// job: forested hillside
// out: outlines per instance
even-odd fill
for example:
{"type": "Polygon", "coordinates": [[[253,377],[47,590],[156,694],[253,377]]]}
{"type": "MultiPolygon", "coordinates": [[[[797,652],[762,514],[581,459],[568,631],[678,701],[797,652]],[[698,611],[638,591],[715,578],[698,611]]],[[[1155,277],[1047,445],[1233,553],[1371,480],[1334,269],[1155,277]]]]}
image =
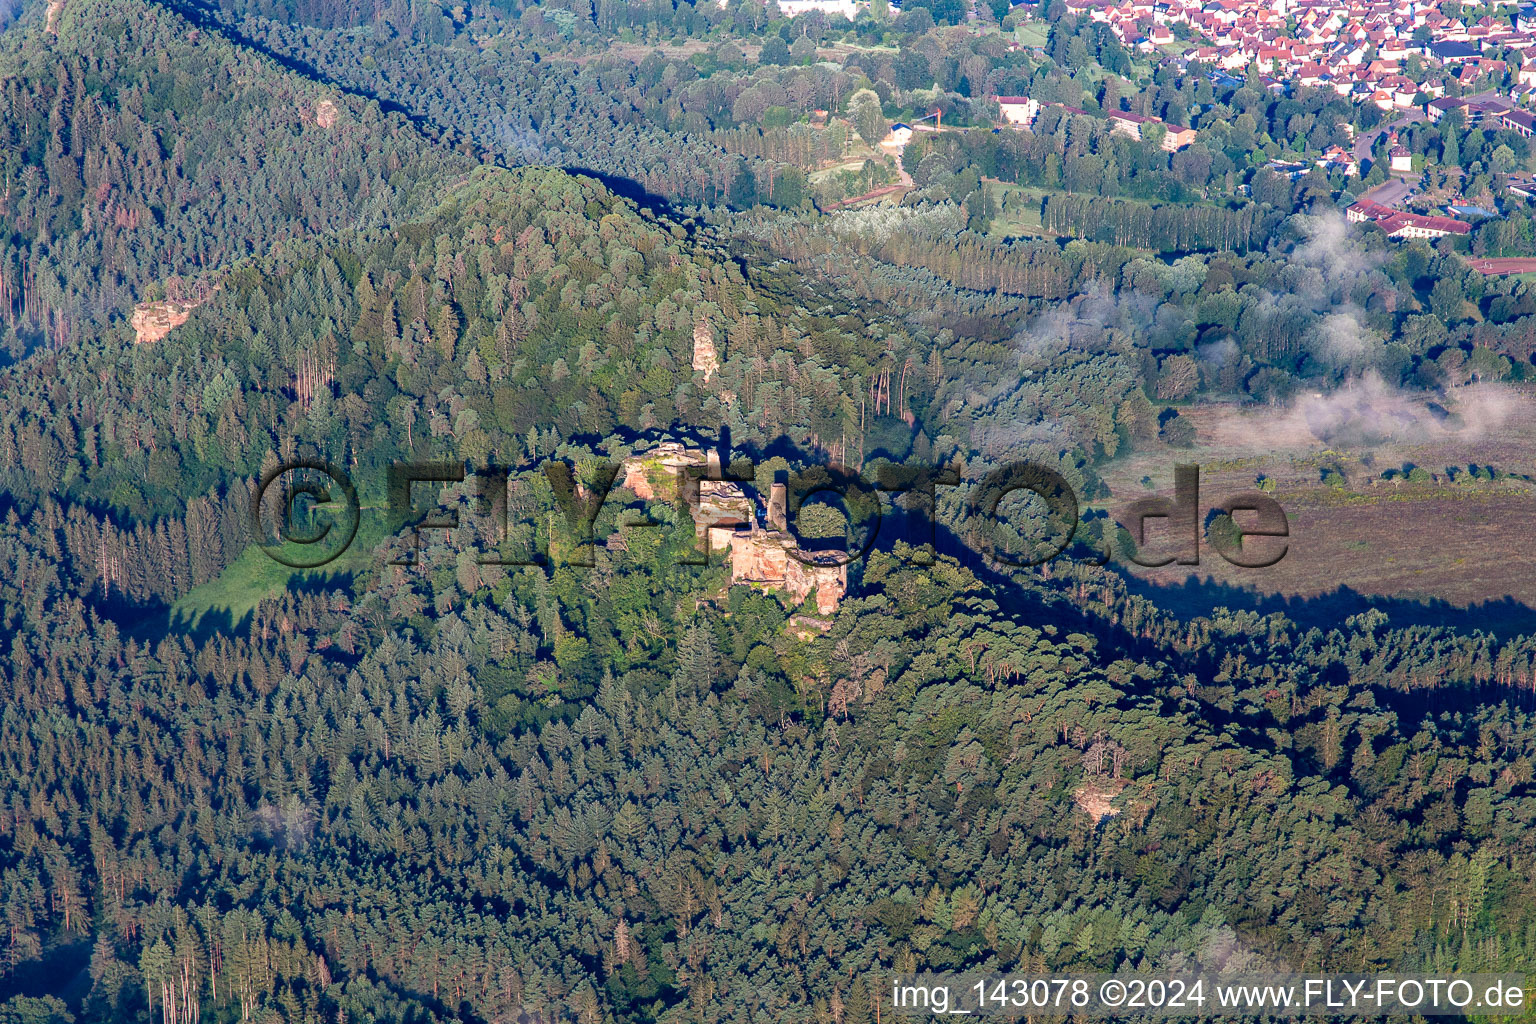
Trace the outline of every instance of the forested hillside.
{"type": "MultiPolygon", "coordinates": [[[[1440,627],[1412,623],[1418,597],[1330,616],[1338,602],[1267,614],[1223,608],[1184,617],[1126,561],[1136,542],[1106,511],[1129,457],[1182,459],[1211,406],[1289,416],[1301,394],[1419,402],[1459,445],[1491,438],[1456,389],[1478,381],[1514,405],[1536,353],[1536,295],[1527,281],[1476,274],[1453,248],[1350,231],[1320,181],[1238,180],[1243,138],[1218,132],[1192,161],[1114,133],[1084,111],[1012,139],[985,130],[988,90],[1034,88],[1069,101],[1133,68],[1131,56],[1066,18],[1038,49],[999,47],[996,34],[939,31],[927,6],[850,25],[769,18],[753,4],[436,5],[236,2],[195,9],[135,0],[66,0],[0,34],[0,130],[5,132],[0,281],[0,852],[0,1023],[277,1021],[867,1024],[888,1019],[892,973],[1221,969],[1423,973],[1526,970],[1536,955],[1536,640],[1485,606],[1440,627]],[[926,536],[921,495],[883,496],[883,524],[832,613],[762,581],[743,585],[681,499],[613,472],[664,443],[716,452],[757,516],[779,475],[838,464],[873,480],[902,465],[951,466],[926,536]],[[358,537],[334,562],[295,571],[268,558],[250,516],[262,475],[293,458],[326,463],[357,484],[358,537]],[[1064,556],[1044,567],[1011,568],[977,541],[976,506],[988,473],[1024,458],[1058,473],[1080,500],[1064,556]],[[897,176],[873,133],[931,93],[970,132],[913,145],[900,205],[835,209],[830,197],[897,176]],[[996,231],[998,186],[1037,188],[1038,233],[996,231]],[[186,316],[155,340],[135,345],[128,310],[164,298],[186,316]],[[464,485],[419,486],[403,512],[389,469],[409,459],[464,485]],[[457,513],[458,526],[417,530],[428,511],[457,513]]],[[[1331,99],[1271,100],[1249,85],[1231,91],[1232,131],[1333,135],[1331,99]]],[[[1350,505],[1333,446],[1371,451],[1390,416],[1364,402],[1305,434],[1331,461],[1291,461],[1350,505]]],[[[870,527],[868,508],[810,500],[795,511],[807,539],[870,527]]],[[[1208,97],[1210,83],[1152,74],[1141,103],[1168,116],[1208,97]]],[[[1049,519],[1022,502],[999,513],[998,545],[1018,551],[1049,519]]],[[[1485,457],[1444,490],[1530,483],[1485,457]]],[[[1440,483],[1406,463],[1382,494],[1440,483]]]]}
{"type": "Polygon", "coordinates": [[[0,330],[12,358],[35,345],[91,338],[135,302],[164,295],[169,285],[172,298],[197,297],[229,263],[288,240],[386,221],[409,210],[414,200],[472,166],[458,155],[435,150],[402,117],[382,115],[377,105],[298,77],[155,4],[109,0],[71,0],[50,31],[16,32],[0,37],[0,73],[3,78],[4,198],[0,205],[0,330]]]}
{"type": "MultiPolygon", "coordinates": [[[[120,1019],[178,999],[250,1014],[498,1019],[512,1012],[618,1020],[870,1016],[875,972],[924,968],[1106,967],[1223,961],[1477,969],[1522,963],[1529,945],[1531,732],[1511,703],[1452,713],[1473,692],[1529,693],[1531,648],[1391,630],[1374,618],[1325,635],[1250,616],[1182,626],[1124,591],[1104,569],[1003,578],[944,559],[925,569],[876,553],[828,631],[802,640],[775,597],[722,586],[719,569],[688,566],[677,539],[620,528],[621,506],[599,517],[597,566],[505,569],[480,565],[462,542],[428,544],[422,570],[385,565],[392,539],[350,583],[323,578],[261,607],[234,631],[147,633],[124,609],[164,607],[232,562],[244,535],[218,517],[271,452],[295,444],[349,461],[363,481],[406,450],[531,467],[538,456],[586,461],[664,421],[703,421],[737,387],[739,443],[828,433],[808,411],[819,374],[834,396],[869,373],[829,315],[794,314],[681,233],[558,171],[478,174],[421,222],[346,243],[307,243],[236,271],[189,323],[155,346],[80,348],[9,371],[16,515],[7,531],[5,694],[7,962],[17,985],[82,942],[92,949],[86,1019],[120,1019]],[[722,374],[706,386],[682,362],[696,322],[717,319],[724,351],[722,374]],[[45,416],[14,418],[49,398],[48,380],[88,381],[45,416]],[[41,450],[68,469],[57,478],[27,464],[41,450]],[[213,490],[183,517],[173,498],[213,490]],[[1095,794],[1119,812],[1095,826],[1095,794]]],[[[552,499],[532,469],[518,473],[525,522],[542,522],[552,499]]]]}
{"type": "Polygon", "coordinates": [[[739,174],[753,175],[749,163],[694,132],[671,133],[645,119],[644,104],[626,63],[575,65],[549,57],[515,38],[495,48],[478,51],[427,42],[392,40],[380,47],[376,36],[358,32],[323,32],[260,19],[232,22],[258,44],[313,65],[333,80],[370,95],[387,96],[424,122],[446,129],[506,163],[565,166],[600,174],[656,199],[694,205],[725,201],[739,174]]]}

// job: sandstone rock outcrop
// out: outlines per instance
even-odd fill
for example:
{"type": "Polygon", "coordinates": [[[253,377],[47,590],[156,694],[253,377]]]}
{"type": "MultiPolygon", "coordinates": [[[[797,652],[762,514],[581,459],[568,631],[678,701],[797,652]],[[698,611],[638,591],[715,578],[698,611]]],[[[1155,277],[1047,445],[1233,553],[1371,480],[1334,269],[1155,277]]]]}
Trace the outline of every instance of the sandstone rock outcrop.
{"type": "Polygon", "coordinates": [[[135,344],[154,343],[166,337],[172,329],[186,322],[195,307],[194,303],[158,302],[139,303],[135,308],[130,321],[135,333],[135,344]]]}
{"type": "Polygon", "coordinates": [[[732,482],[706,479],[699,481],[697,502],[692,509],[695,525],[707,539],[711,551],[729,549],[732,535],[744,529],[749,530],[756,527],[756,511],[754,502],[739,485],[732,482]]]}
{"type": "Polygon", "coordinates": [[[687,448],[680,443],[666,442],[644,453],[632,456],[623,463],[620,484],[643,500],[677,501],[680,497],[684,471],[688,467],[698,467],[700,471],[708,471],[711,455],[700,450],[687,448]]]}
{"type": "Polygon", "coordinates": [[[776,531],[752,530],[732,533],[730,537],[732,583],[756,584],[786,592],[797,604],[814,595],[818,612],[824,615],[834,612],[847,588],[847,565],[824,563],[806,564],[792,535],[776,531]]]}
{"type": "Polygon", "coordinates": [[[702,373],[707,383],[719,366],[718,355],[714,342],[714,334],[707,322],[701,321],[696,326],[693,333],[693,348],[692,367],[695,372],[702,373]]]}

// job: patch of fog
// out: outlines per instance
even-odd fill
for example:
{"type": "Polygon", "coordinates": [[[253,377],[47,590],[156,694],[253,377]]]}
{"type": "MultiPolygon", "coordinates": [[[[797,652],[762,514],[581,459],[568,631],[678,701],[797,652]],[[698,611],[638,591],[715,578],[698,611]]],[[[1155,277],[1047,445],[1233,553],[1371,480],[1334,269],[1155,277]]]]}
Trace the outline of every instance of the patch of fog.
{"type": "MultiPolygon", "coordinates": [[[[1316,357],[1326,365],[1360,371],[1376,361],[1385,343],[1380,333],[1367,326],[1365,313],[1351,297],[1358,288],[1371,289],[1385,255],[1360,248],[1342,214],[1334,212],[1316,216],[1298,215],[1291,220],[1301,239],[1286,256],[1282,290],[1260,292],[1251,314],[1260,323],[1291,311],[1321,316],[1308,340],[1316,357]]],[[[1181,299],[1168,305],[1134,286],[1136,282],[1151,276],[1177,296],[1190,296],[1203,284],[1208,268],[1200,258],[1186,257],[1167,263],[1143,257],[1129,262],[1123,270],[1123,285],[1118,289],[1097,278],[1068,301],[1049,305],[1013,336],[1012,344],[1025,364],[1070,348],[1094,348],[1113,341],[1118,333],[1138,339],[1161,333],[1175,338],[1185,333],[1187,312],[1181,299]]],[[[1228,338],[1202,346],[1196,355],[1214,369],[1237,356],[1236,342],[1228,338]]]]}
{"type": "Polygon", "coordinates": [[[1361,310],[1351,304],[1321,318],[1313,330],[1309,343],[1310,349],[1319,360],[1331,366],[1361,368],[1375,362],[1383,352],[1386,339],[1360,321],[1361,310]]]}
{"type": "Polygon", "coordinates": [[[1161,305],[1156,298],[1136,291],[1116,290],[1102,279],[1095,279],[1077,295],[1066,301],[1047,306],[1028,325],[1013,335],[1011,343],[1023,363],[1045,358],[1068,348],[1097,348],[1117,333],[1132,335],[1147,331],[1155,321],[1161,305]]]}
{"type": "Polygon", "coordinates": [[[1197,357],[1207,368],[1213,374],[1238,358],[1240,354],[1239,347],[1234,339],[1230,336],[1200,345],[1197,350],[1197,357]]]}
{"type": "Polygon", "coordinates": [[[1069,448],[1073,443],[1071,432],[1063,421],[1044,419],[1026,421],[1010,418],[982,419],[974,426],[973,441],[976,449],[990,459],[1038,460],[1045,464],[1054,464],[1064,448],[1069,448]]]}
{"type": "MultiPolygon", "coordinates": [[[[1391,441],[1410,444],[1439,440],[1476,440],[1506,428],[1516,419],[1536,423],[1536,405],[1508,385],[1478,383],[1434,393],[1405,390],[1386,383],[1375,369],[1387,354],[1386,339],[1362,305],[1367,294],[1383,288],[1382,265],[1388,253],[1364,250],[1341,214],[1332,211],[1317,216],[1297,215],[1291,222],[1299,239],[1286,254],[1279,288],[1261,290],[1246,315],[1257,322],[1306,331],[1301,340],[1317,363],[1344,371],[1348,380],[1332,390],[1304,392],[1277,407],[1205,409],[1199,417],[1204,442],[1254,451],[1315,448],[1319,442],[1344,447],[1365,446],[1391,441]]],[[[1152,275],[1176,294],[1191,294],[1203,282],[1205,265],[1191,258],[1166,263],[1144,258],[1127,263],[1121,289],[1096,278],[1069,301],[1047,305],[1010,339],[1026,379],[1067,349],[1101,349],[1122,335],[1137,339],[1164,332],[1176,337],[1187,313],[1178,299],[1167,305],[1133,285],[1143,275],[1152,275]]],[[[1052,441],[1037,425],[1006,424],[985,430],[988,448],[1052,441]]],[[[1212,375],[1242,355],[1238,343],[1229,336],[1199,345],[1192,353],[1212,375]]],[[[891,226],[902,223],[899,215],[870,211],[891,226]]]]}
{"type": "Polygon", "coordinates": [[[532,164],[558,165],[563,162],[561,154],[546,144],[545,140],[539,133],[521,129],[512,125],[505,125],[496,132],[499,140],[509,153],[517,153],[519,159],[532,164]]]}
{"type": "Polygon", "coordinates": [[[1327,302],[1335,292],[1376,271],[1386,259],[1386,253],[1365,251],[1351,236],[1349,225],[1341,212],[1330,211],[1319,215],[1300,215],[1292,219],[1304,238],[1292,251],[1286,265],[1286,283],[1290,293],[1303,295],[1317,302],[1327,302]]]}
{"type": "Polygon", "coordinates": [[[1532,420],[1533,405],[1515,389],[1505,385],[1479,383],[1432,393],[1407,391],[1387,384],[1375,371],[1367,371],[1332,391],[1300,394],[1285,406],[1220,413],[1205,431],[1219,441],[1245,443],[1268,450],[1312,447],[1318,442],[1343,447],[1361,447],[1387,442],[1418,443],[1449,439],[1469,441],[1492,436],[1518,420],[1532,420]]]}

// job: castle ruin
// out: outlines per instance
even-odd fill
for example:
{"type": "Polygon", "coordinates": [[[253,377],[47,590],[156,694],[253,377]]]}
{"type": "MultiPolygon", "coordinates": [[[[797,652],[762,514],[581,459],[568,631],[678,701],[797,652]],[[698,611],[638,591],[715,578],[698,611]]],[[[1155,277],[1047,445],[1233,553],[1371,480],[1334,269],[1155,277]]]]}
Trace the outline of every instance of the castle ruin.
{"type": "Polygon", "coordinates": [[[771,488],[764,521],[759,523],[757,503],[738,482],[721,479],[718,455],[668,442],[623,462],[621,484],[643,500],[683,501],[690,510],[699,543],[711,552],[728,551],[732,584],[753,585],[787,594],[796,605],[813,596],[819,614],[833,614],[847,589],[847,566],[831,552],[821,558],[801,553],[798,543],[788,529],[786,485],[776,482],[771,488]]]}

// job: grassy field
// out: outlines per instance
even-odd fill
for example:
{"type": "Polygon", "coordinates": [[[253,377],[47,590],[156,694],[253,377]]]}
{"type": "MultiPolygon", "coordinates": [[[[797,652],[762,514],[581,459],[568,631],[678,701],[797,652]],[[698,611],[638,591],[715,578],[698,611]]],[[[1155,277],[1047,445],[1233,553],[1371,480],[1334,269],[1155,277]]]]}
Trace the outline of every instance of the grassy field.
{"type": "Polygon", "coordinates": [[[1019,24],[1015,30],[1015,39],[1021,46],[1043,47],[1047,44],[1049,28],[1044,22],[1032,19],[1019,24]]]}
{"type": "Polygon", "coordinates": [[[842,171],[857,172],[863,168],[864,159],[846,160],[840,163],[811,172],[807,176],[809,181],[813,184],[820,184],[830,179],[842,171]]]}
{"type": "Polygon", "coordinates": [[[292,585],[307,585],[343,579],[366,568],[378,557],[374,549],[386,536],[385,518],[381,510],[364,507],[357,535],[347,550],[334,561],[318,569],[298,570],[280,564],[254,544],[248,546],[224,572],[214,579],[191,590],[170,608],[171,621],[184,624],[188,628],[196,628],[209,613],[227,617],[231,623],[238,623],[262,601],[280,594],[292,585]]]}
{"type": "Polygon", "coordinates": [[[1040,206],[1046,190],[1021,186],[1003,182],[986,182],[1001,212],[994,218],[988,234],[998,238],[1045,235],[1040,216],[1040,206]]]}
{"type": "Polygon", "coordinates": [[[172,606],[170,614],[172,619],[195,629],[209,612],[226,614],[232,623],[238,623],[263,600],[279,594],[297,577],[323,578],[337,574],[332,567],[310,571],[293,570],[274,561],[252,544],[220,576],[191,590],[172,606]]]}

